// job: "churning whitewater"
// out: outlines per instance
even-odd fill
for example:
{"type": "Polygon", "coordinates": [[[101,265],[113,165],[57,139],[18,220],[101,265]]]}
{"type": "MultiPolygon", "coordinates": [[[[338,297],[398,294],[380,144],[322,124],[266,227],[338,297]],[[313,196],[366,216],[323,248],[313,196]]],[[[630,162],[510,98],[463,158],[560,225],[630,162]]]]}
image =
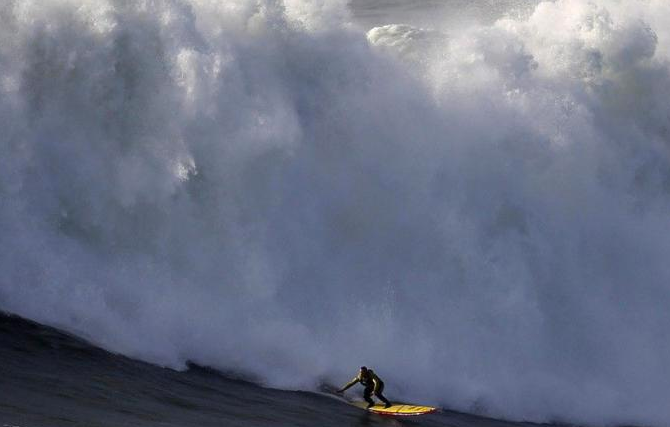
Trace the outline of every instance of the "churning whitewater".
{"type": "Polygon", "coordinates": [[[665,0],[561,0],[539,3],[530,10],[450,31],[449,25],[426,28],[395,21],[368,30],[354,24],[346,1],[212,0],[8,0],[0,6],[0,309],[69,330],[107,349],[161,365],[182,368],[187,361],[251,375],[270,386],[308,389],[323,381],[339,383],[364,363],[383,374],[390,396],[516,420],[667,425],[670,421],[670,261],[670,4],[665,0]]]}

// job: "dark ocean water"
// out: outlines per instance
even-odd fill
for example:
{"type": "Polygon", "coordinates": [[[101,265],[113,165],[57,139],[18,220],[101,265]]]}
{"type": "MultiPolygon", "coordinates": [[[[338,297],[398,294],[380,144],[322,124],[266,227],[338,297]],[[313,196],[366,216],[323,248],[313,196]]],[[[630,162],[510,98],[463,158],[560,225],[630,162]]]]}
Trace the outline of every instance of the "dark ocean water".
{"type": "Polygon", "coordinates": [[[314,392],[288,391],[265,388],[248,381],[231,378],[211,369],[191,365],[187,371],[182,372],[145,363],[99,349],[78,338],[18,317],[0,314],[0,426],[53,427],[77,426],[100,427],[125,426],[131,427],[170,426],[191,427],[222,426],[415,426],[498,427],[532,425],[498,421],[447,411],[411,419],[390,419],[367,413],[345,403],[314,392]]]}

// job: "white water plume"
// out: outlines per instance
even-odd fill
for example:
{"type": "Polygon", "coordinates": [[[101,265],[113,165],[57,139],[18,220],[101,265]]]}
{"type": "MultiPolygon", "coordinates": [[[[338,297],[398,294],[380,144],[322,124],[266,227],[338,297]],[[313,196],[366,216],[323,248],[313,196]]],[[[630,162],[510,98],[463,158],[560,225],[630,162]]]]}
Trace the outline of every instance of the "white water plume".
{"type": "Polygon", "coordinates": [[[113,351],[178,368],[188,361],[259,375],[268,384],[285,388],[314,386],[320,378],[345,382],[362,363],[372,366],[386,380],[388,396],[519,420],[665,425],[670,421],[670,376],[666,375],[670,351],[670,202],[670,8],[665,0],[627,2],[562,0],[540,4],[529,17],[509,17],[452,34],[398,25],[375,28],[366,35],[348,22],[346,2],[171,0],[136,1],[14,0],[0,6],[0,309],[71,330],[113,351]]]}

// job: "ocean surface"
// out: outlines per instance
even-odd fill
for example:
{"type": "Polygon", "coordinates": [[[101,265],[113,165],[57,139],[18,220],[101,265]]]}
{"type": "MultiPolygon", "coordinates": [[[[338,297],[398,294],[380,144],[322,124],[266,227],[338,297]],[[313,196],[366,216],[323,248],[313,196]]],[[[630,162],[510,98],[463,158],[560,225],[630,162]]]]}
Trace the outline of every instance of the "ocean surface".
{"type": "Polygon", "coordinates": [[[351,0],[348,4],[353,22],[366,29],[391,24],[408,24],[419,27],[458,30],[466,28],[474,24],[491,24],[502,17],[511,15],[515,16],[526,14],[539,4],[541,0],[396,0],[351,0]]]}
{"type": "Polygon", "coordinates": [[[28,427],[71,425],[391,425],[318,392],[323,384],[342,385],[364,364],[382,375],[390,399],[433,405],[450,410],[408,422],[419,425],[486,426],[525,422],[605,427],[626,425],[660,427],[670,424],[670,103],[670,3],[666,0],[445,1],[299,0],[7,0],[0,2],[0,310],[2,317],[0,424],[28,427]]]}
{"type": "Polygon", "coordinates": [[[156,366],[104,351],[82,340],[53,329],[19,318],[0,313],[0,425],[16,427],[41,426],[65,427],[70,426],[94,427],[211,426],[249,427],[266,426],[381,426],[532,427],[532,424],[509,423],[450,411],[399,420],[368,413],[356,407],[314,391],[288,391],[264,388],[247,380],[232,378],[209,368],[192,365],[182,372],[156,366]]]}

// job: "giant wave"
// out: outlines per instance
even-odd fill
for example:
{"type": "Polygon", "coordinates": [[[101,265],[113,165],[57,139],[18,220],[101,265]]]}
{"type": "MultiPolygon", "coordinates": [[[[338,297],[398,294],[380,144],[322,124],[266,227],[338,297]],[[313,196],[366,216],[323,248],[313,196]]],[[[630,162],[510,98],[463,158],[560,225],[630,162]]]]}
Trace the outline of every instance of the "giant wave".
{"type": "Polygon", "coordinates": [[[381,26],[366,33],[350,23],[345,1],[91,0],[10,1],[0,4],[0,309],[73,331],[110,350],[179,369],[186,361],[258,375],[269,385],[296,389],[348,378],[358,365],[370,364],[386,378],[389,395],[518,420],[664,425],[670,421],[670,376],[665,375],[670,354],[670,216],[670,5],[663,0],[633,2],[560,0],[539,4],[528,16],[508,17],[453,33],[400,25],[381,26]]]}

